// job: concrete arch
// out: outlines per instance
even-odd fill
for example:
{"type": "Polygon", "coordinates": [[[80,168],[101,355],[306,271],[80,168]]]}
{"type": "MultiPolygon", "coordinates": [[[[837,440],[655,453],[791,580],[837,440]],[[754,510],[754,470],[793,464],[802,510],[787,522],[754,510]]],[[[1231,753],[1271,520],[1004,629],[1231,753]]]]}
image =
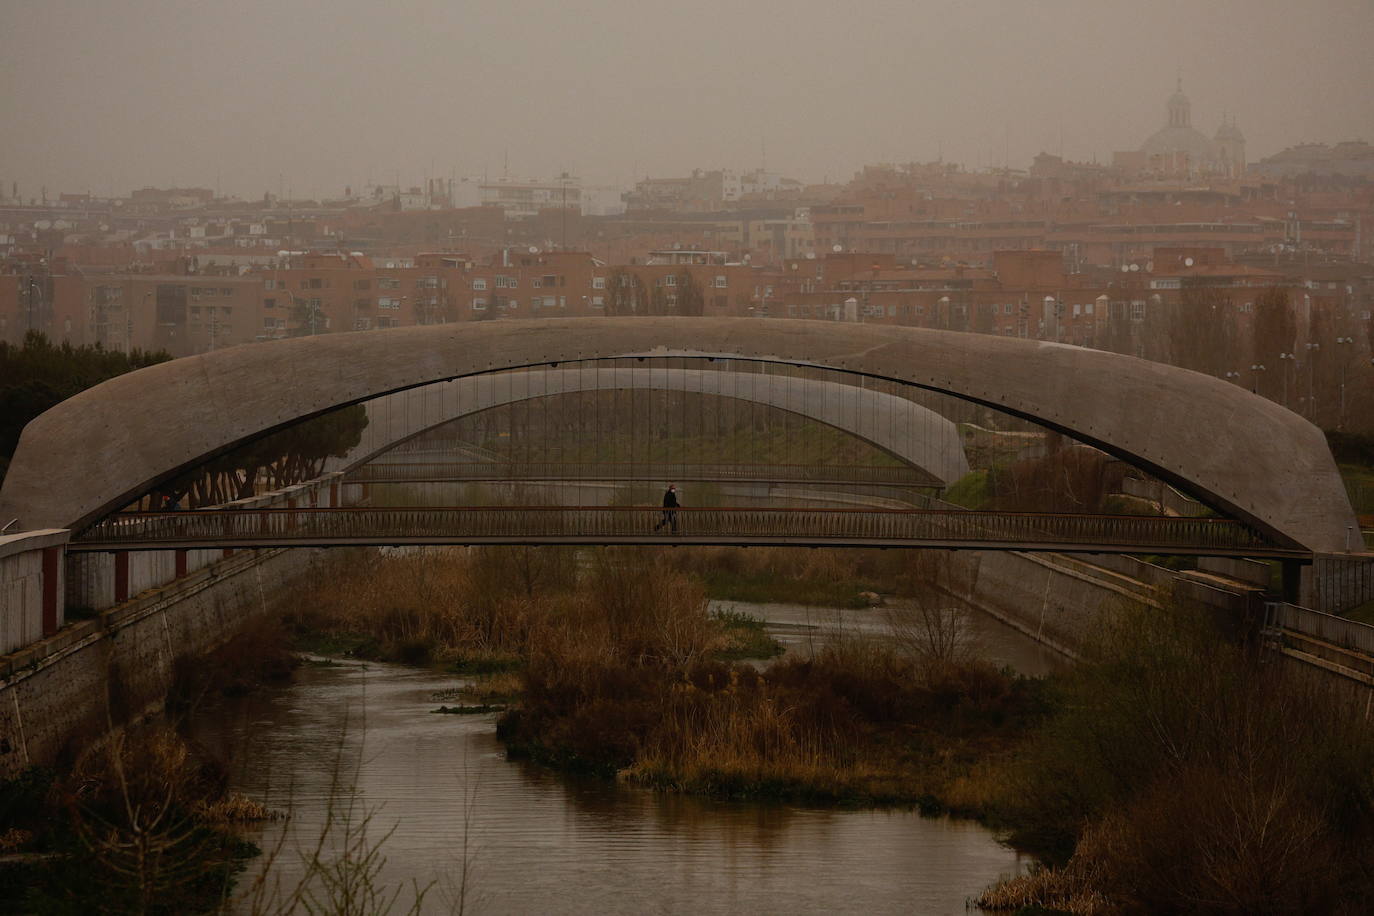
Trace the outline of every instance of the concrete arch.
{"type": "Polygon", "coordinates": [[[338,466],[352,467],[375,458],[405,440],[450,421],[496,407],[546,396],[588,391],[625,389],[686,391],[763,404],[815,420],[860,438],[929,475],[932,487],[952,484],[970,471],[957,425],[939,414],[903,398],[842,383],[770,374],[736,373],[708,369],[591,367],[473,376],[399,392],[366,403],[370,420],[362,442],[338,466]]]}
{"type": "Polygon", "coordinates": [[[823,367],[896,380],[982,403],[1054,428],[1132,462],[1289,546],[1320,552],[1343,552],[1355,516],[1321,431],[1285,409],[1226,382],[1170,366],[1068,345],[937,330],[804,321],[694,318],[610,318],[468,323],[305,338],[226,350],[165,363],[109,381],[63,402],[26,426],[0,496],[0,514],[26,527],[84,527],[179,471],[253,437],[344,404],[424,384],[506,368],[628,356],[712,355],[823,367]]]}

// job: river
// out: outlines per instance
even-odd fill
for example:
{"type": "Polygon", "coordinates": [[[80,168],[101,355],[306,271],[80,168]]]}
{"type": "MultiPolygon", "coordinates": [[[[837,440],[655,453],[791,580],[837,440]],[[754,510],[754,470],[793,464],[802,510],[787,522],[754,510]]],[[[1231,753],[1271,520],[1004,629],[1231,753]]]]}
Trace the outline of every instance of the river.
{"type": "MultiPolygon", "coordinates": [[[[332,815],[335,824],[326,846],[346,836],[338,821],[350,813],[382,856],[374,883],[400,892],[392,912],[406,912],[415,885],[425,889],[422,912],[514,913],[964,913],[971,897],[1000,876],[1021,871],[1026,862],[976,823],[894,810],[851,810],[718,801],[664,794],[596,779],[573,778],[506,757],[494,734],[495,714],[460,716],[434,713],[459,680],[392,664],[304,665],[290,686],[219,703],[197,719],[196,738],[233,759],[232,788],[293,816],[251,831],[267,854],[252,861],[239,886],[243,891],[270,861],[274,886],[292,888],[303,873],[302,861],[332,815]]],[[[841,620],[851,628],[881,630],[879,613],[725,602],[734,609],[764,618],[789,651],[805,651],[841,620]]],[[[971,619],[982,646],[993,658],[1032,675],[1054,663],[1034,642],[988,617],[971,619]]],[[[235,912],[252,913],[256,907],[241,900],[235,912]]]]}

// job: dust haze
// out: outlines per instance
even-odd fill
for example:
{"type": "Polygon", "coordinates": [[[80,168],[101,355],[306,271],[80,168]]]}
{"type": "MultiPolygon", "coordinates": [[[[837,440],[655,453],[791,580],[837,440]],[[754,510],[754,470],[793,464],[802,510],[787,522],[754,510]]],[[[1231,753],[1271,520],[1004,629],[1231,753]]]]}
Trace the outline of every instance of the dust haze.
{"type": "Polygon", "coordinates": [[[1373,5],[1364,0],[1107,3],[1086,0],[832,3],[700,1],[692,4],[606,0],[588,4],[419,0],[192,4],[156,1],[10,0],[0,8],[0,117],[7,126],[0,144],[0,178],[36,195],[40,186],[109,196],[152,184],[216,187],[224,194],[326,196],[373,183],[419,184],[426,177],[575,174],[590,182],[620,185],[701,168],[766,168],[808,182],[845,180],[866,162],[947,160],[973,168],[1024,167],[1042,149],[1072,160],[1110,162],[1113,150],[1134,149],[1163,122],[1165,100],[1180,78],[1193,103],[1193,122],[1209,134],[1229,116],[1246,132],[1252,161],[1300,142],[1374,138],[1373,5]]]}

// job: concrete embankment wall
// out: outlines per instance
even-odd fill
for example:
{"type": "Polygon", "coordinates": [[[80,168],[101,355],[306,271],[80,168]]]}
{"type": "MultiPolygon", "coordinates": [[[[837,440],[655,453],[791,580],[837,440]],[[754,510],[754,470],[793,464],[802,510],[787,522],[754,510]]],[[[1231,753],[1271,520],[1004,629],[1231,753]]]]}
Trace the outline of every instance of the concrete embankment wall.
{"type": "Polygon", "coordinates": [[[52,764],[104,732],[111,723],[119,724],[162,703],[171,684],[177,658],[205,653],[224,643],[253,618],[270,610],[272,594],[307,568],[319,551],[310,549],[242,551],[181,578],[151,590],[92,619],[70,624],[54,637],[31,647],[26,661],[0,681],[0,778],[11,777],[30,764],[52,764]]]}
{"type": "Polygon", "coordinates": [[[1124,601],[1143,604],[1153,600],[1152,590],[1136,587],[1077,568],[1066,559],[1041,554],[970,551],[928,551],[918,559],[923,579],[947,596],[967,606],[988,613],[1070,658],[1076,658],[1084,636],[1104,612],[1124,601]]]}
{"type": "Polygon", "coordinates": [[[1060,554],[1021,552],[927,551],[918,560],[923,578],[944,595],[995,617],[1069,657],[1076,657],[1085,639],[1104,616],[1127,607],[1156,607],[1166,600],[1181,600],[1213,614],[1220,625],[1238,631],[1259,625],[1264,610],[1258,587],[1201,573],[1178,573],[1124,556],[1060,554]]]}
{"type": "MultiPolygon", "coordinates": [[[[20,533],[0,539],[0,760],[0,777],[12,776],[30,764],[50,764],[97,735],[162,702],[172,682],[175,660],[211,651],[237,633],[246,621],[268,609],[271,595],[308,566],[317,549],[227,551],[222,549],[62,554],[71,532],[55,530],[20,533]],[[93,617],[69,621],[67,610],[93,617]]],[[[337,473],[322,479],[227,504],[236,508],[338,505],[337,473]]]]}

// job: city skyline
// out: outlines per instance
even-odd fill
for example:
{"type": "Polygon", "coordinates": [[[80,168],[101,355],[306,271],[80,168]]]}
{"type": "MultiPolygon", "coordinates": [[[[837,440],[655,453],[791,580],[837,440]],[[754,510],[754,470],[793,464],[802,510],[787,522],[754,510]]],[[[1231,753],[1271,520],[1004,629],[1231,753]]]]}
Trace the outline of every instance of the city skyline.
{"type": "Polygon", "coordinates": [[[15,126],[0,143],[0,180],[19,183],[24,198],[63,191],[115,195],[148,185],[210,186],[229,196],[330,197],[372,183],[418,185],[426,178],[576,174],[589,184],[628,186],[638,179],[688,173],[694,168],[760,168],[811,182],[846,180],[866,163],[947,160],[972,168],[1025,168],[1039,151],[1109,164],[1113,151],[1136,149],[1164,121],[1166,100],[1180,77],[1193,105],[1193,124],[1210,136],[1225,117],[1237,118],[1254,161],[1297,143],[1374,138],[1374,100],[1365,90],[1374,68],[1360,46],[1374,30],[1374,9],[1354,0],[1329,0],[1302,17],[1277,2],[1162,3],[1143,11],[1122,4],[868,3],[858,9],[765,3],[738,10],[713,0],[685,8],[606,1],[589,12],[531,3],[458,5],[416,0],[386,6],[248,3],[217,9],[139,0],[127,4],[13,2],[0,15],[0,70],[11,90],[0,98],[0,117],[15,126]]]}

